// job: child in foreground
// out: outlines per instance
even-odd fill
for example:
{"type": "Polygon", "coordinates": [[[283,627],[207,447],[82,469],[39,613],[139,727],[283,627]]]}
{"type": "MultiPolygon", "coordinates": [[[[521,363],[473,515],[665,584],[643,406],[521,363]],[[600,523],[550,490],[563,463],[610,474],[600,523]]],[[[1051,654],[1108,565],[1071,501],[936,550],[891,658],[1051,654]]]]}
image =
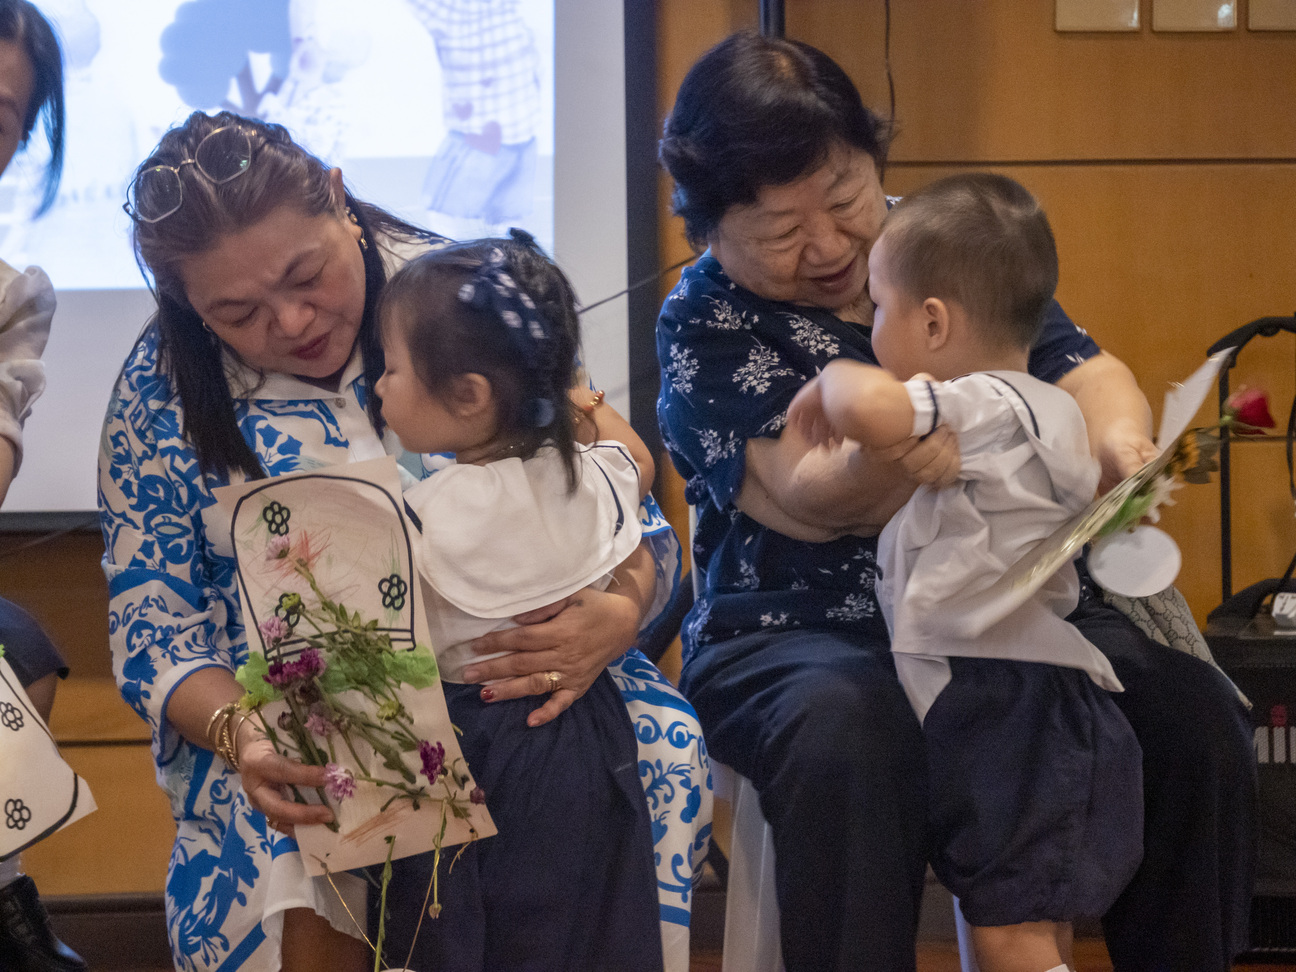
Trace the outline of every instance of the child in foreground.
{"type": "Polygon", "coordinates": [[[871,344],[882,367],[835,360],[793,400],[788,418],[815,442],[846,437],[878,450],[947,424],[958,434],[962,468],[957,484],[941,491],[922,486],[879,536],[879,600],[889,628],[897,673],[923,726],[929,761],[929,813],[934,871],[961,902],[982,972],[1063,972],[1071,966],[1071,921],[1105,913],[1135,872],[1142,854],[1142,756],[1131,728],[1108,693],[1122,689],[1107,659],[1064,619],[1077,606],[1080,585],[1070,564],[1016,610],[987,591],[1009,566],[1091,501],[1099,481],[1079,407],[1066,392],[1027,375],[1027,358],[1058,280],[1056,248],[1045,214],[1024,187],[1000,175],[972,174],[944,179],[903,200],[891,211],[869,257],[869,293],[876,306],[871,344]]]}
{"type": "Polygon", "coordinates": [[[464,753],[499,831],[497,835],[469,845],[453,866],[454,852],[441,855],[439,918],[419,921],[430,877],[431,855],[395,861],[388,894],[387,955],[402,960],[417,935],[411,968],[479,972],[508,969],[565,970],[661,970],[662,953],[651,828],[639,773],[636,741],[624,701],[606,669],[582,695],[549,672],[550,696],[575,698],[558,717],[538,725],[530,698],[489,702],[491,688],[460,683],[475,638],[593,585],[606,587],[614,570],[640,545],[638,507],[653,477],[652,461],[641,441],[610,408],[599,408],[599,424],[622,441],[599,441],[593,414],[602,397],[574,389],[580,331],[571,284],[525,234],[514,230],[515,238],[458,245],[422,255],[392,276],[379,308],[387,370],[377,385],[385,419],[411,453],[454,453],[456,460],[404,494],[416,532],[415,549],[447,704],[464,753]]]}

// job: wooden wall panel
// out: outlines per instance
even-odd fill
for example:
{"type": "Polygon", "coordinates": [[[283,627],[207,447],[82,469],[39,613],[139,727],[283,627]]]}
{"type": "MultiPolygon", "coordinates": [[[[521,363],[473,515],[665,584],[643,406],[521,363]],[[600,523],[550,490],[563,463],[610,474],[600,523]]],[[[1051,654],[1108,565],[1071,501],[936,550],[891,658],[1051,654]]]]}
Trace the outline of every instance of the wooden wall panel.
{"type": "MultiPolygon", "coordinates": [[[[1292,123],[1292,99],[1296,92],[1296,33],[1235,31],[1205,34],[1151,32],[1150,0],[1143,2],[1143,30],[1133,33],[1060,33],[1053,29],[1053,2],[982,0],[976,3],[892,3],[892,59],[902,133],[895,146],[896,159],[979,160],[1296,157],[1296,127],[1292,123]]],[[[886,110],[882,3],[878,0],[805,0],[788,4],[787,34],[826,50],[855,78],[870,105],[886,110]]]]}
{"type": "Polygon", "coordinates": [[[65,534],[43,543],[39,534],[8,534],[0,537],[0,595],[18,603],[36,617],[62,652],[77,675],[106,677],[111,675],[111,661],[108,646],[107,586],[101,567],[103,548],[101,535],[97,529],[65,534]]]}
{"type": "Polygon", "coordinates": [[[161,892],[176,831],[166,797],[155,782],[153,763],[148,746],[124,745],[81,747],[64,745],[61,754],[89,784],[99,809],[22,853],[23,869],[33,877],[43,896],[161,892]]]}

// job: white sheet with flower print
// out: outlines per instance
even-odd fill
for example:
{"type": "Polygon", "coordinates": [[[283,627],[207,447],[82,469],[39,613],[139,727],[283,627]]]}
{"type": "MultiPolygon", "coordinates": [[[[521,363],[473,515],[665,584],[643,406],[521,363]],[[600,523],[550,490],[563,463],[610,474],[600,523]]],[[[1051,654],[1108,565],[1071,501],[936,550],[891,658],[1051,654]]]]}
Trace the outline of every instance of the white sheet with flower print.
{"type": "MultiPolygon", "coordinates": [[[[250,648],[270,660],[300,657],[306,641],[293,630],[280,643],[268,643],[261,627],[281,614],[282,598],[294,594],[308,604],[319,603],[310,583],[290,565],[299,560],[307,564],[321,593],[388,635],[396,652],[430,646],[426,618],[414,578],[411,542],[402,513],[401,482],[394,457],[223,487],[213,492],[228,516],[244,619],[249,621],[250,648]]],[[[433,850],[439,839],[444,848],[496,833],[486,807],[467,800],[475,785],[468,769],[455,790],[468,815],[444,814],[441,787],[422,777],[419,751],[402,753],[402,762],[430,795],[415,806],[407,799],[390,800],[393,790],[364,781],[368,778],[400,782],[381,754],[357,735],[348,746],[334,746],[332,762],[355,780],[354,794],[333,802],[339,830],[319,825],[295,827],[306,873],[315,877],[380,863],[389,856],[387,837],[394,838],[390,856],[399,858],[433,850]]],[[[409,713],[415,736],[443,747],[444,766],[465,767],[439,682],[424,688],[402,685],[393,698],[409,713]]],[[[352,711],[367,711],[380,723],[375,703],[353,689],[338,697],[352,711]]],[[[273,726],[289,708],[282,700],[265,706],[263,716],[273,726]]],[[[305,800],[319,802],[313,791],[301,790],[305,800]]]]}

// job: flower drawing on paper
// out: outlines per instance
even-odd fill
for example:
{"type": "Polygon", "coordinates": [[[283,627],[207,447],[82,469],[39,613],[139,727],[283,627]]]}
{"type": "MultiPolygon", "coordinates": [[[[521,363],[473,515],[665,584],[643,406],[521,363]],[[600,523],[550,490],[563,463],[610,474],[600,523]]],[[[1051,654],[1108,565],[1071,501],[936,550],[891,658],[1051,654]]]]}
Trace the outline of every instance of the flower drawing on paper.
{"type": "Polygon", "coordinates": [[[262,516],[271,534],[279,536],[287,535],[289,529],[288,523],[291,517],[290,509],[276,501],[271,501],[263,511],[262,516]]]}
{"type": "Polygon", "coordinates": [[[382,599],[381,603],[384,608],[399,611],[404,607],[407,590],[407,583],[398,573],[393,573],[379,581],[378,586],[382,599]]]}
{"type": "Polygon", "coordinates": [[[295,593],[285,593],[280,595],[275,608],[275,616],[284,622],[290,631],[294,629],[300,618],[302,609],[302,603],[300,595],[295,593]]]}
{"type": "MultiPolygon", "coordinates": [[[[259,562],[279,584],[274,614],[257,625],[267,653],[253,651],[234,676],[246,690],[239,707],[252,714],[277,752],[311,766],[325,767],[325,784],[315,791],[318,801],[335,808],[335,821],[327,826],[339,831],[337,807],[363,791],[387,796],[376,812],[380,815],[399,800],[417,810],[429,800],[441,815],[440,834],[448,817],[471,821],[471,805],[485,798],[475,788],[462,756],[448,761],[444,743],[417,734],[413,716],[397,695],[403,687],[418,689],[436,685],[438,674],[435,658],[425,645],[396,651],[388,629],[354,611],[320,588],[314,569],[329,540],[304,530],[288,532],[288,508],[271,502],[264,515],[271,533],[259,562]],[[268,719],[263,707],[280,702],[285,708],[277,718],[268,719]]],[[[385,606],[403,607],[409,594],[408,582],[394,571],[380,582],[385,606]]],[[[298,788],[290,788],[296,802],[310,802],[298,788]]]]}

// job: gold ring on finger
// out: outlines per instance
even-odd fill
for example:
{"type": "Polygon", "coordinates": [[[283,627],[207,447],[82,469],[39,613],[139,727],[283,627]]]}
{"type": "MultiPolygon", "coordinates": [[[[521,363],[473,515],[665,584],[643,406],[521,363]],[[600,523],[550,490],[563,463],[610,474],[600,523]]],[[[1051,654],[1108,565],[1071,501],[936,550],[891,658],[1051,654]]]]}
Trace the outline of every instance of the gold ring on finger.
{"type": "Polygon", "coordinates": [[[562,677],[561,673],[556,671],[547,671],[544,675],[548,683],[548,687],[547,691],[551,694],[559,689],[561,685],[562,677]]]}

